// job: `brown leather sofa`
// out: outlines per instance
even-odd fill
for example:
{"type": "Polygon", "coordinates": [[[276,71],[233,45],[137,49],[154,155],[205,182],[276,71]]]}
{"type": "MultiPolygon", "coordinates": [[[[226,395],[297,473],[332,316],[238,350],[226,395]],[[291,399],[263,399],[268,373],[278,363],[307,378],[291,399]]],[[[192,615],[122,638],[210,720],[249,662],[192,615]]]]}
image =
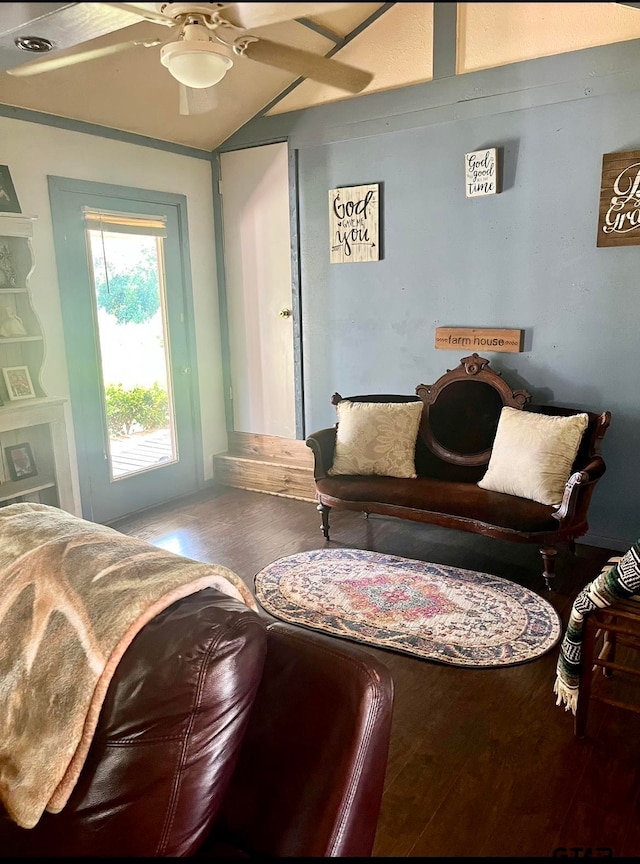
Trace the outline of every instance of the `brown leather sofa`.
{"type": "Polygon", "coordinates": [[[88,757],[69,801],[59,814],[44,813],[33,829],[23,829],[5,815],[0,816],[0,849],[3,857],[368,857],[372,852],[383,787],[391,725],[393,687],[389,672],[372,654],[347,643],[280,623],[271,624],[239,602],[210,587],[178,601],[143,627],[124,654],[111,681],[88,757]]]}

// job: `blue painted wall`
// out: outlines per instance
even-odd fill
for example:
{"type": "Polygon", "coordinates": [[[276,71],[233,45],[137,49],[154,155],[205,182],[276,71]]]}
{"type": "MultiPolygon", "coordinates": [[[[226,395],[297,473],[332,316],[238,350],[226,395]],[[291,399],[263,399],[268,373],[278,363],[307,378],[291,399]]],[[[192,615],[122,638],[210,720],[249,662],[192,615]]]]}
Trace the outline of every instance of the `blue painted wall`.
{"type": "Polygon", "coordinates": [[[631,42],[476,73],[299,112],[254,120],[224,146],[229,149],[285,136],[298,154],[303,367],[306,433],[335,423],[331,393],[412,392],[418,383],[431,383],[469,352],[434,350],[434,333],[437,326],[525,328],[525,351],[518,354],[483,353],[512,386],[528,388],[536,402],[612,411],[613,420],[602,449],[609,468],[593,499],[588,542],[625,549],[640,533],[640,460],[636,457],[640,426],[639,247],[596,248],[602,154],[640,148],[640,46],[631,42]],[[327,190],[334,187],[380,182],[383,260],[376,263],[330,265],[327,190]],[[464,193],[464,153],[497,146],[502,164],[502,193],[468,200],[464,193]]]}

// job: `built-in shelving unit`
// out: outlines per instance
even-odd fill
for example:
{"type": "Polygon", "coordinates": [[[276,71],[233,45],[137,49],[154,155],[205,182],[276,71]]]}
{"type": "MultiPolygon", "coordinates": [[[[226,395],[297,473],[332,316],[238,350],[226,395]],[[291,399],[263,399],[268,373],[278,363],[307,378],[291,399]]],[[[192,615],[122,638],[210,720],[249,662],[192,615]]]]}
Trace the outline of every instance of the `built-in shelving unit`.
{"type": "Polygon", "coordinates": [[[45,338],[41,324],[33,306],[29,281],[35,266],[32,242],[34,218],[16,214],[0,214],[0,506],[22,501],[33,501],[60,507],[71,512],[75,511],[67,442],[64,400],[48,399],[41,382],[41,375],[45,352],[45,338]],[[33,392],[26,396],[9,390],[2,369],[28,369],[33,392]],[[29,463],[23,478],[16,469],[16,458],[29,456],[29,463]]]}
{"type": "MultiPolygon", "coordinates": [[[[0,214],[0,368],[27,367],[37,398],[46,396],[40,380],[44,356],[44,341],[42,327],[33,307],[29,285],[29,280],[35,265],[32,243],[33,219],[25,216],[0,214]]],[[[0,381],[0,397],[6,403],[10,397],[3,377],[0,381]]]]}

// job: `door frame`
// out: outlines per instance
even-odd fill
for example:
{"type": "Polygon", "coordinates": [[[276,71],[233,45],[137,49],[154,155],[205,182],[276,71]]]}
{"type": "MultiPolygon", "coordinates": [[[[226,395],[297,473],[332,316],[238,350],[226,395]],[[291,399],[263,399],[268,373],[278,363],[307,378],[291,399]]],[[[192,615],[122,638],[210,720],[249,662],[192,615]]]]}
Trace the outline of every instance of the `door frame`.
{"type": "MultiPolygon", "coordinates": [[[[201,488],[204,474],[203,442],[199,394],[197,358],[195,339],[195,321],[191,274],[186,195],[48,175],[49,194],[52,217],[52,225],[59,283],[65,273],[71,270],[72,262],[68,261],[67,249],[64,198],[66,193],[93,196],[102,196],[134,202],[173,207],[178,223],[178,241],[182,285],[186,350],[191,372],[188,377],[190,412],[190,419],[193,431],[194,465],[193,492],[201,488]]],[[[90,479],[89,447],[83,421],[81,407],[70,400],[76,448],[76,457],[82,514],[84,518],[93,520],[93,510],[90,479]]],[[[70,342],[65,333],[65,350],[70,393],[80,392],[79,366],[72,356],[70,342]]],[[[60,289],[60,301],[64,319],[71,320],[65,313],[64,292],[60,289]]]]}
{"type": "Polygon", "coordinates": [[[304,401],[304,386],[301,284],[300,255],[298,162],[298,151],[290,147],[288,138],[278,138],[250,146],[219,148],[212,159],[213,191],[216,261],[220,315],[223,383],[227,432],[234,431],[234,419],[232,392],[231,359],[226,280],[224,234],[221,186],[222,188],[220,154],[283,143],[287,145],[288,151],[291,269],[291,297],[293,344],[294,400],[296,439],[303,440],[306,436],[304,401]]]}

